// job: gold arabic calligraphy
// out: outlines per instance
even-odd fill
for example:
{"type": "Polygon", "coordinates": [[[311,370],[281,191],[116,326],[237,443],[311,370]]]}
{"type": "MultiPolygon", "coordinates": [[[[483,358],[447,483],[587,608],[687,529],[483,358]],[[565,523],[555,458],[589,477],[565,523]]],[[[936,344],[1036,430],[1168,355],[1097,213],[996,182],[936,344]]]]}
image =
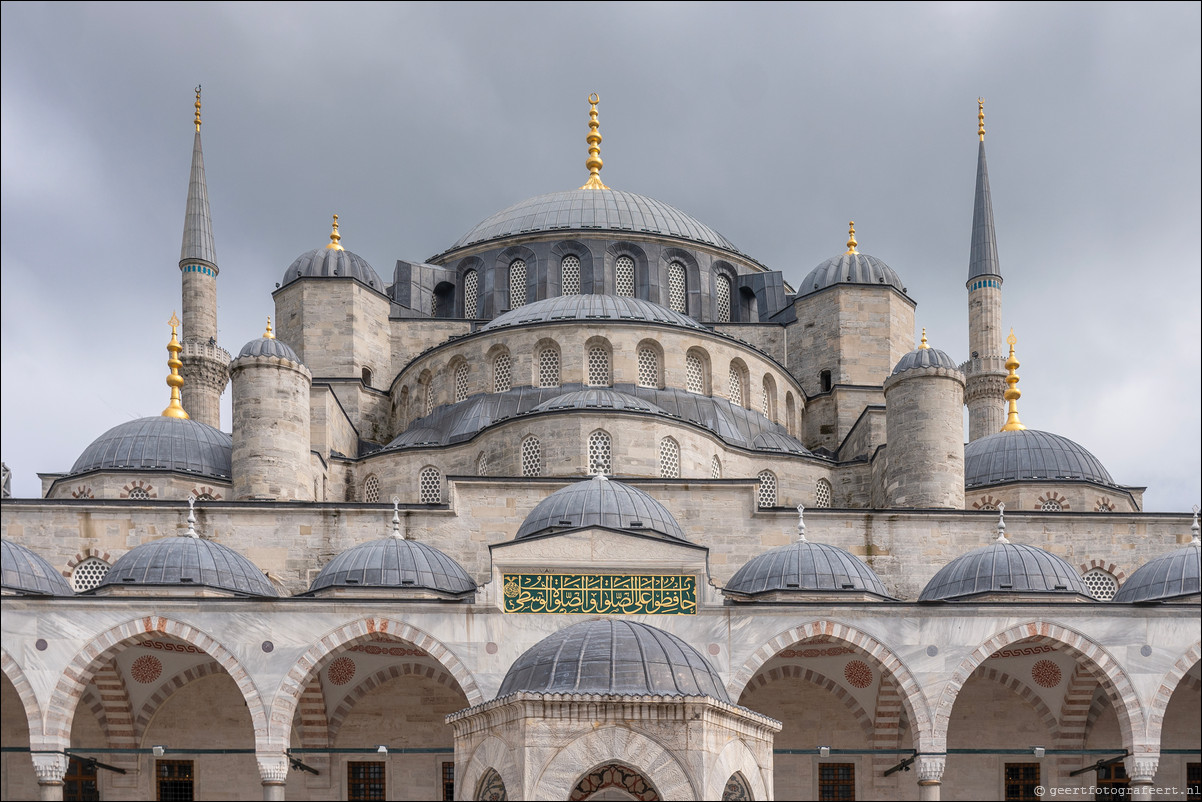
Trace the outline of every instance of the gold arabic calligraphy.
{"type": "Polygon", "coordinates": [[[509,613],[574,614],[613,615],[652,614],[687,615],[696,613],[696,582],[693,576],[669,575],[588,575],[566,574],[504,574],[503,579],[504,612],[509,613]]]}

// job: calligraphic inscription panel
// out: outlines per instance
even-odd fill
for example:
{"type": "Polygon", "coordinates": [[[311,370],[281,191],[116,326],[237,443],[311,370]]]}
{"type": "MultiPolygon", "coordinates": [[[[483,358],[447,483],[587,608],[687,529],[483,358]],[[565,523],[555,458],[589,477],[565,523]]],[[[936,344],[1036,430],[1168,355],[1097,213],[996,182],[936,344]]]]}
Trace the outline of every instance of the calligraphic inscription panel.
{"type": "Polygon", "coordinates": [[[503,574],[504,613],[613,615],[658,614],[677,615],[696,614],[696,577],[680,575],[596,575],[566,574],[503,574]]]}

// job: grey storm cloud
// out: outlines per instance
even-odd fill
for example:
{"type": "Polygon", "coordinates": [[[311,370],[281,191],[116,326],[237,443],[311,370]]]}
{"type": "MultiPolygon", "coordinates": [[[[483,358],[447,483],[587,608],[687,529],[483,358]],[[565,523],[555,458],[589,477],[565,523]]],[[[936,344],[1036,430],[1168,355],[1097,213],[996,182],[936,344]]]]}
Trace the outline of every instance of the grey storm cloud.
{"type": "Polygon", "coordinates": [[[527,197],[583,184],[588,92],[599,92],[605,183],[665,201],[704,221],[795,286],[810,268],[841,250],[852,218],[862,250],[884,260],[902,275],[933,345],[967,358],[967,269],[976,151],[976,97],[985,96],[988,152],[1004,288],[1004,324],[1019,336],[1023,422],[1081,442],[1124,484],[1147,485],[1148,510],[1184,510],[1199,501],[1200,17],[1199,5],[789,4],[321,4],[4,4],[2,8],[2,448],[19,496],[39,496],[38,472],[65,472],[90,440],[121,421],[157,413],[167,404],[166,321],[180,305],[179,249],[192,139],[192,87],[203,84],[204,147],[218,258],[220,341],[230,351],[262,333],[275,284],[296,255],[326,242],[332,213],[339,213],[344,244],[389,277],[395,259],[422,260],[443,250],[487,215],[527,197]]]}

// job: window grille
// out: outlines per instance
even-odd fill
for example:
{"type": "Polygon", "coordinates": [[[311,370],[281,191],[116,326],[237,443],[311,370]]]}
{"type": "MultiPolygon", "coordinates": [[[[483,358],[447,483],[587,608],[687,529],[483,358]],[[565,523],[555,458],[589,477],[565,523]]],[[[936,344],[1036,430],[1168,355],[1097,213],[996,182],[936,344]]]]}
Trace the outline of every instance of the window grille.
{"type": "Polygon", "coordinates": [[[1110,601],[1118,590],[1118,582],[1116,577],[1106,570],[1095,568],[1085,573],[1082,577],[1082,581],[1093,598],[1100,601],[1110,601]]]}
{"type": "Polygon", "coordinates": [[[523,260],[519,259],[511,263],[509,273],[510,309],[516,309],[526,304],[526,264],[523,260]]]}
{"type": "Polygon", "coordinates": [[[470,270],[464,276],[464,316],[468,318],[476,318],[478,311],[478,275],[476,270],[470,270]]]}
{"type": "Polygon", "coordinates": [[[589,349],[587,358],[588,366],[588,385],[593,386],[609,386],[611,382],[610,375],[610,360],[608,350],[602,346],[594,346],[589,349]]]}
{"type": "Polygon", "coordinates": [[[1060,502],[1054,499],[1048,499],[1042,503],[1041,508],[1042,511],[1063,511],[1063,508],[1060,502]]]}
{"type": "Polygon", "coordinates": [[[771,471],[766,470],[759,473],[758,478],[758,507],[765,508],[775,507],[777,503],[777,480],[775,476],[771,471]]]}
{"type": "Polygon", "coordinates": [[[722,478],[722,466],[718,456],[714,455],[711,460],[711,478],[716,479],[722,478]]]}
{"type": "Polygon", "coordinates": [[[110,564],[101,559],[93,557],[85,560],[76,565],[72,572],[71,583],[77,593],[93,589],[98,586],[110,569],[110,564]]]}
{"type": "Polygon", "coordinates": [[[438,311],[438,298],[437,293],[432,293],[430,301],[430,317],[437,317],[438,311]]]}
{"type": "Polygon", "coordinates": [[[356,761],[347,763],[347,799],[357,801],[383,800],[387,799],[386,782],[386,768],[384,762],[360,762],[356,761]]]}
{"type": "Polygon", "coordinates": [[[732,365],[729,371],[728,383],[729,391],[728,398],[731,403],[741,406],[743,405],[743,387],[742,378],[738,369],[732,365]]]}
{"type": "Polygon", "coordinates": [[[818,800],[855,800],[855,766],[851,763],[819,763],[818,794],[818,800]]]}
{"type": "Polygon", "coordinates": [[[127,497],[130,499],[141,500],[150,500],[150,493],[143,487],[137,486],[139,487],[133,487],[129,492],[127,497]]]}
{"type": "Polygon", "coordinates": [[[500,393],[510,390],[511,386],[511,359],[509,353],[501,353],[496,356],[493,363],[494,383],[494,392],[500,393]]]}
{"type": "Polygon", "coordinates": [[[420,472],[419,479],[420,503],[435,504],[442,502],[442,487],[441,476],[438,470],[432,467],[427,467],[420,472]]]}
{"type": "Polygon", "coordinates": [[[680,478],[680,451],[678,443],[673,438],[665,438],[660,441],[660,477],[665,478],[680,478]]]}
{"type": "Polygon", "coordinates": [[[368,477],[364,483],[363,500],[367,503],[378,503],[380,499],[380,482],[377,476],[373,474],[368,477]]]}
{"type": "Polygon", "coordinates": [[[731,322],[731,283],[729,278],[725,275],[719,274],[716,278],[716,288],[717,322],[731,322]]]}
{"type": "Polygon", "coordinates": [[[435,398],[432,390],[431,383],[432,380],[428,380],[423,386],[424,398],[424,414],[428,415],[433,412],[435,405],[435,398]]]}
{"type": "Polygon", "coordinates": [[[686,355],[686,389],[690,392],[700,394],[705,393],[704,376],[704,370],[702,360],[695,354],[690,353],[686,355]]]}
{"type": "Polygon", "coordinates": [[[561,289],[562,295],[573,295],[580,294],[580,261],[578,257],[574,255],[568,255],[563,258],[561,262],[561,289]]]}
{"type": "Polygon", "coordinates": [[[521,445],[522,476],[540,476],[542,472],[541,449],[541,444],[538,438],[532,436],[526,438],[521,445]]]}
{"type": "Polygon", "coordinates": [[[669,266],[669,305],[671,310],[687,315],[686,271],[681,262],[672,262],[669,266]]]}
{"type": "Polygon", "coordinates": [[[552,347],[542,349],[539,355],[539,387],[560,387],[560,359],[558,350],[552,347]]]}
{"type": "Polygon", "coordinates": [[[766,377],[761,390],[761,412],[764,417],[770,418],[770,388],[766,377]]]}
{"type": "Polygon", "coordinates": [[[478,476],[489,476],[489,463],[487,454],[482,452],[477,459],[476,471],[478,476]]]}
{"type": "Polygon", "coordinates": [[[454,789],[455,771],[453,762],[444,762],[441,764],[442,794],[442,801],[449,802],[454,799],[454,789]]]}
{"type": "Polygon", "coordinates": [[[833,494],[833,490],[830,482],[823,478],[818,480],[815,491],[815,506],[819,508],[829,508],[832,506],[833,494]]]}
{"type": "Polygon", "coordinates": [[[638,350],[638,386],[653,388],[659,387],[659,362],[657,352],[650,347],[644,346],[638,350]]]}
{"type": "Polygon", "coordinates": [[[603,474],[609,475],[612,471],[612,461],[611,438],[609,434],[603,431],[596,431],[589,436],[588,445],[588,458],[589,462],[588,473],[592,475],[603,474]]]}
{"type": "Polygon", "coordinates": [[[465,400],[468,395],[468,367],[466,363],[461,363],[456,367],[454,376],[455,390],[455,401],[458,402],[465,400]]]}
{"type": "Polygon", "coordinates": [[[157,799],[161,802],[191,802],[194,798],[194,780],[193,761],[189,760],[157,760],[155,768],[157,791],[157,799]]]}
{"type": "Polygon", "coordinates": [[[635,264],[633,259],[628,256],[621,256],[616,259],[615,268],[616,279],[615,284],[615,295],[633,297],[635,293],[635,264]]]}
{"type": "Polygon", "coordinates": [[[1005,763],[1004,799],[1008,802],[1027,802],[1027,800],[1037,800],[1042,797],[1034,790],[1040,786],[1040,765],[1036,763],[1005,763]]]}

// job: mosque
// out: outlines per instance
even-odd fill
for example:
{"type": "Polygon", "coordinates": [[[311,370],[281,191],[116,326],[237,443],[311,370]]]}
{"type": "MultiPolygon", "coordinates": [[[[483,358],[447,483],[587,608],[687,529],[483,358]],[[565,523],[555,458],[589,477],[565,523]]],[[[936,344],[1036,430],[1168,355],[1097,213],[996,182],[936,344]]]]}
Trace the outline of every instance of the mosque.
{"type": "Polygon", "coordinates": [[[1007,328],[980,105],[975,200],[967,272],[968,342],[928,344],[901,272],[859,249],[854,224],[841,251],[812,269],[797,286],[685,211],[603,183],[597,96],[590,96],[585,185],[524,200],[492,215],[427,261],[397,260],[389,280],[343,244],[335,215],[329,239],[283,268],[264,335],[230,352],[217,339],[219,267],[206,188],[199,89],[181,255],[182,320],[171,319],[167,408],[102,432],[66,471],[42,474],[41,499],[3,498],[2,798],[7,799],[519,800],[1040,799],[1063,794],[1197,800],[1202,773],[1198,515],[1144,512],[1141,487],[1119,483],[1084,446],[1019,420],[1019,339],[1007,328]],[[222,422],[220,398],[232,392],[232,421],[222,422]]]}

